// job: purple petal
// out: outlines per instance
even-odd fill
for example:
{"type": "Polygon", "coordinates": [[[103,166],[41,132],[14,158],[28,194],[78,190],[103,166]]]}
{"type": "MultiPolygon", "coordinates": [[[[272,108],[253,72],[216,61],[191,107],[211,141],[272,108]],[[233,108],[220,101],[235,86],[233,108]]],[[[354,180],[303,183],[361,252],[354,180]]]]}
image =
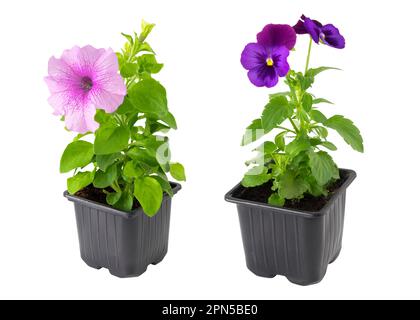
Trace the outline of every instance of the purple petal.
{"type": "Polygon", "coordinates": [[[277,47],[272,49],[271,55],[274,62],[274,66],[276,70],[276,72],[279,77],[283,77],[286,76],[290,69],[287,59],[290,53],[290,51],[285,47],[277,47]]]}
{"type": "Polygon", "coordinates": [[[310,19],[311,18],[306,18],[303,23],[305,28],[310,35],[314,41],[314,43],[315,41],[318,45],[320,37],[321,29],[320,29],[322,25],[318,22],[310,19]]]}
{"type": "Polygon", "coordinates": [[[261,45],[265,47],[279,47],[284,46],[290,50],[293,49],[296,43],[296,33],[294,29],[289,25],[275,24],[270,24],[265,26],[263,30],[257,35],[257,42],[261,45]]]}
{"type": "Polygon", "coordinates": [[[241,55],[241,63],[243,67],[247,70],[250,70],[262,65],[266,65],[266,60],[268,56],[266,49],[261,45],[256,43],[250,43],[245,46],[245,47],[241,55]]]}
{"type": "Polygon", "coordinates": [[[296,34],[306,34],[308,33],[305,26],[303,21],[301,20],[299,20],[293,28],[295,30],[296,34]]]}
{"type": "Polygon", "coordinates": [[[275,68],[266,66],[262,66],[253,69],[248,72],[248,77],[251,82],[252,83],[256,86],[258,87],[262,87],[264,86],[270,88],[275,86],[278,82],[279,78],[275,68]]]}
{"type": "Polygon", "coordinates": [[[345,39],[340,33],[338,28],[331,24],[328,24],[321,28],[321,38],[325,44],[338,49],[342,49],[345,48],[345,39]]]}
{"type": "Polygon", "coordinates": [[[90,131],[95,132],[99,125],[94,119],[96,111],[95,107],[93,105],[89,105],[82,110],[75,109],[69,110],[66,114],[65,118],[65,122],[67,129],[76,132],[83,134],[90,131]]]}

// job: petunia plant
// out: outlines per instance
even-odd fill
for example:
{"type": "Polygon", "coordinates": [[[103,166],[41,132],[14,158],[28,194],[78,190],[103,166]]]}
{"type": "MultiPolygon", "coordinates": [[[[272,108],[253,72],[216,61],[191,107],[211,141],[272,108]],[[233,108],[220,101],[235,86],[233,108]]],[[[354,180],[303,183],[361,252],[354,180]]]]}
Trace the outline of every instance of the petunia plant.
{"type": "Polygon", "coordinates": [[[49,61],[49,74],[45,79],[51,93],[49,101],[54,110],[54,114],[62,117],[67,130],[78,133],[70,144],[65,149],[60,162],[61,173],[73,172],[73,176],[66,181],[69,194],[75,194],[85,188],[93,186],[103,192],[109,205],[122,211],[130,211],[139,204],[147,215],[152,216],[157,213],[161,205],[163,194],[173,195],[172,188],[167,176],[169,172],[176,180],[185,181],[184,167],[180,164],[171,162],[168,138],[165,134],[171,129],[177,129],[176,119],[168,110],[166,90],[153,76],[162,69],[163,64],[158,63],[154,52],[146,40],[155,25],[143,22],[140,34],[129,35],[123,34],[127,41],[120,53],[115,53],[110,49],[96,49],[90,46],[73,48],[64,52],[59,60],[53,57],[49,61]]]}
{"type": "Polygon", "coordinates": [[[316,97],[310,90],[317,76],[324,71],[338,69],[330,67],[309,68],[311,54],[313,43],[339,49],[345,48],[345,39],[333,24],[324,25],[303,15],[295,26],[277,24],[268,24],[257,36],[257,42],[246,45],[241,55],[241,63],[248,72],[248,78],[254,86],[271,88],[278,84],[279,78],[283,77],[287,89],[270,95],[269,102],[265,107],[260,118],[254,120],[247,129],[242,141],[242,145],[247,145],[274,131],[275,139],[266,141],[256,149],[259,155],[247,163],[249,170],[241,181],[244,187],[255,187],[268,183],[272,186],[272,193],[268,201],[271,205],[284,206],[288,201],[298,201],[308,195],[319,197],[328,195],[330,186],[340,178],[338,167],[328,152],[338,149],[329,139],[329,130],[335,130],[355,151],[364,152],[363,141],[359,131],[352,121],[341,115],[327,116],[319,109],[322,104],[333,104],[326,99],[316,97]],[[304,72],[295,71],[290,68],[287,58],[294,49],[297,39],[297,34],[309,34],[309,47],[304,72]]]}

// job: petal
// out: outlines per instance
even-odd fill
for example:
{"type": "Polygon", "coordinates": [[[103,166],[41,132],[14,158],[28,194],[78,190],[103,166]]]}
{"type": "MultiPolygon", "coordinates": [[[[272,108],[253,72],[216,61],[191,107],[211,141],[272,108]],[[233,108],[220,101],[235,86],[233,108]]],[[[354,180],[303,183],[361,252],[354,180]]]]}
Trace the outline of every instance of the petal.
{"type": "Polygon", "coordinates": [[[277,73],[279,77],[283,77],[286,76],[290,69],[287,59],[290,53],[290,51],[285,47],[276,47],[278,48],[274,48],[272,52],[272,56],[276,70],[277,73]]]}
{"type": "Polygon", "coordinates": [[[277,47],[284,46],[288,48],[289,50],[293,49],[296,43],[296,33],[294,29],[289,25],[275,24],[270,24],[265,26],[263,30],[257,35],[257,42],[265,47],[277,47]]]}
{"type": "Polygon", "coordinates": [[[340,33],[338,28],[331,24],[326,24],[321,30],[321,37],[324,42],[328,45],[335,48],[340,49],[346,48],[345,47],[345,39],[340,33]]]}
{"type": "Polygon", "coordinates": [[[89,75],[92,71],[97,60],[105,53],[106,49],[97,49],[91,46],[86,46],[82,48],[76,46],[69,50],[65,50],[62,55],[61,59],[71,67],[74,72],[80,76],[84,76],[89,75]]]}
{"type": "Polygon", "coordinates": [[[248,73],[248,77],[251,82],[252,83],[256,86],[258,87],[262,87],[264,86],[270,88],[275,86],[278,82],[278,76],[276,71],[274,67],[260,66],[262,67],[255,68],[249,71],[248,73]]]}
{"type": "Polygon", "coordinates": [[[262,65],[265,65],[268,55],[265,48],[261,45],[256,43],[250,43],[245,46],[245,47],[241,55],[241,63],[243,67],[247,70],[250,70],[262,65]]]}
{"type": "Polygon", "coordinates": [[[95,68],[95,72],[99,75],[109,73],[118,73],[119,69],[118,59],[117,56],[114,51],[110,48],[107,50],[101,49],[103,50],[101,54],[95,62],[94,64],[95,68]]]}
{"type": "Polygon", "coordinates": [[[83,134],[90,131],[93,132],[100,126],[94,119],[96,112],[96,108],[92,105],[88,105],[84,108],[75,108],[67,112],[65,116],[65,122],[67,129],[76,132],[83,134]]]}
{"type": "Polygon", "coordinates": [[[48,72],[49,76],[45,78],[47,84],[51,93],[58,92],[65,90],[73,86],[75,82],[78,77],[73,70],[64,60],[60,59],[56,59],[55,57],[51,57],[48,63],[48,72]]]}
{"type": "Polygon", "coordinates": [[[96,108],[105,110],[108,113],[112,113],[117,110],[117,109],[122,103],[125,97],[125,93],[121,94],[117,94],[107,91],[103,89],[92,89],[89,94],[89,99],[96,108]]]}
{"type": "Polygon", "coordinates": [[[296,34],[306,34],[308,33],[305,26],[303,21],[301,20],[299,20],[293,28],[295,30],[296,34]]]}
{"type": "Polygon", "coordinates": [[[320,31],[321,26],[320,23],[309,18],[306,18],[303,23],[305,28],[315,42],[318,44],[319,42],[321,30],[320,31]]]}

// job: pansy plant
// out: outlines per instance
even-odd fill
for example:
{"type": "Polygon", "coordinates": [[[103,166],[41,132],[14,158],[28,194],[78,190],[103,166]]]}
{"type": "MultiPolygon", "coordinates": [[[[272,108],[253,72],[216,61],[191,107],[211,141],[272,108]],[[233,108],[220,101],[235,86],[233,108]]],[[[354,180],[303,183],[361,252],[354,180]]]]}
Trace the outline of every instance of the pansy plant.
{"type": "Polygon", "coordinates": [[[283,76],[288,89],[271,95],[268,103],[265,107],[260,118],[254,120],[247,129],[242,141],[242,145],[247,145],[256,141],[273,131],[276,133],[273,141],[267,140],[257,148],[258,156],[246,163],[249,168],[242,181],[243,187],[255,187],[268,183],[272,186],[272,194],[268,200],[271,205],[284,206],[287,200],[298,201],[308,195],[316,197],[328,195],[330,185],[340,178],[338,167],[328,152],[338,149],[328,138],[330,129],[335,130],[355,151],[364,152],[363,141],[359,131],[352,121],[341,115],[328,117],[321,112],[319,106],[332,103],[325,99],[316,97],[309,91],[318,75],[322,72],[336,68],[327,67],[309,68],[310,58],[313,42],[339,49],[345,48],[345,39],[333,24],[324,25],[303,15],[295,26],[277,24],[268,24],[257,36],[257,42],[246,45],[241,56],[241,63],[248,72],[248,78],[256,87],[275,87],[283,76]],[[298,34],[309,34],[309,48],[304,72],[298,72],[290,69],[287,59],[295,45],[298,34]]]}
{"type": "Polygon", "coordinates": [[[73,48],[64,52],[59,60],[53,57],[49,60],[48,75],[45,79],[51,93],[49,101],[54,110],[54,114],[62,117],[67,130],[79,133],[63,152],[59,168],[62,173],[73,172],[73,176],[67,180],[68,193],[74,194],[90,185],[102,190],[106,195],[106,200],[109,205],[122,211],[132,211],[136,198],[146,214],[152,216],[157,213],[161,205],[163,194],[173,195],[167,174],[180,181],[185,181],[184,167],[180,164],[171,162],[168,138],[164,134],[177,127],[175,117],[168,111],[166,89],[152,76],[162,70],[163,64],[158,63],[154,52],[146,40],[154,25],[143,22],[141,34],[123,35],[127,40],[121,53],[115,53],[110,49],[96,49],[90,46],[73,48]]]}

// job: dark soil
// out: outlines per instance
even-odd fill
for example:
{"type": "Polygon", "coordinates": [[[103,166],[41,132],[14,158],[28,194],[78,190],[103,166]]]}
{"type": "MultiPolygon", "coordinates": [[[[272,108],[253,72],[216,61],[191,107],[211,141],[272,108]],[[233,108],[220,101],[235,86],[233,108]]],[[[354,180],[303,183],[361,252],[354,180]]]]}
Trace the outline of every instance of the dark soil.
{"type": "MultiPolygon", "coordinates": [[[[103,191],[103,189],[99,189],[94,187],[93,185],[89,185],[75,194],[76,196],[89,200],[106,205],[108,205],[106,199],[106,195],[103,191]]],[[[134,198],[133,209],[136,209],[140,207],[140,206],[139,202],[135,199],[134,198]]],[[[115,191],[110,188],[105,189],[110,192],[114,192],[115,191]]]]}
{"type": "MultiPolygon", "coordinates": [[[[328,196],[316,197],[306,194],[304,198],[299,200],[287,200],[283,208],[289,209],[306,211],[311,212],[317,212],[321,210],[327,203],[338,189],[340,188],[347,178],[347,176],[344,172],[340,172],[340,179],[331,184],[328,188],[329,194],[328,196]]],[[[234,194],[233,196],[240,199],[258,202],[267,204],[269,198],[273,192],[271,189],[272,187],[272,181],[260,186],[252,188],[246,188],[241,186],[234,194]]]]}

